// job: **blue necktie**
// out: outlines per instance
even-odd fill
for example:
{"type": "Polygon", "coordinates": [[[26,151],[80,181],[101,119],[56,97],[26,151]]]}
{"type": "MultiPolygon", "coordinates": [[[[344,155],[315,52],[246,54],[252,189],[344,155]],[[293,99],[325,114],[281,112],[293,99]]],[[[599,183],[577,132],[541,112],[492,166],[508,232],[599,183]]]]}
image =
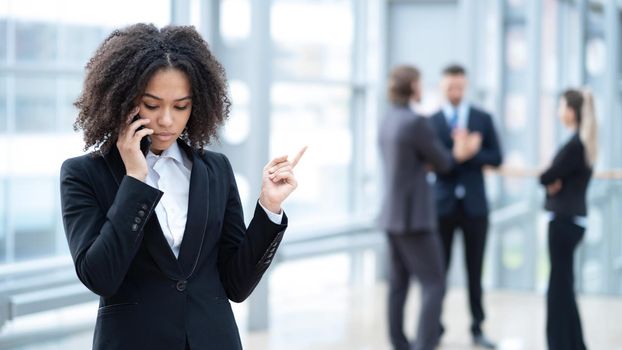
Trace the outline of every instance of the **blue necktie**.
{"type": "Polygon", "coordinates": [[[456,128],[458,125],[458,112],[456,108],[455,110],[454,108],[453,113],[449,122],[449,125],[452,130],[456,128]]]}

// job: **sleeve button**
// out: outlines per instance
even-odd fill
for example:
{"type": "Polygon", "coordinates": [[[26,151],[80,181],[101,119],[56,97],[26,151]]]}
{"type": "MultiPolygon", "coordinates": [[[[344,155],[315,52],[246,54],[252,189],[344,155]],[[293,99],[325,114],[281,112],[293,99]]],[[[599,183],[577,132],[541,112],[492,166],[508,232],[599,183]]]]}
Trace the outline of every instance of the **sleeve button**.
{"type": "Polygon", "coordinates": [[[138,230],[138,226],[137,224],[134,224],[131,226],[131,230],[135,232],[138,230]]]}
{"type": "Polygon", "coordinates": [[[137,214],[138,214],[139,217],[144,217],[146,213],[145,212],[144,210],[139,210],[137,214]]]}
{"type": "Polygon", "coordinates": [[[134,220],[135,223],[137,224],[141,223],[142,220],[138,217],[135,217],[134,220]]]}
{"type": "Polygon", "coordinates": [[[141,208],[144,210],[147,210],[148,209],[148,205],[146,204],[142,204],[141,208]]]}

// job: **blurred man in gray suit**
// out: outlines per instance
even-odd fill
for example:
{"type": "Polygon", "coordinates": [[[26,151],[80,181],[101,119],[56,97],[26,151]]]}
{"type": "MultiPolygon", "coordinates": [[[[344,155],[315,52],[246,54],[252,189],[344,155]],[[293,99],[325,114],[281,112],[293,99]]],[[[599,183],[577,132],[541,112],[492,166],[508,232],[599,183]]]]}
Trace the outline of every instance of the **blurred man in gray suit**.
{"type": "Polygon", "coordinates": [[[388,303],[389,331],[392,344],[395,350],[429,350],[437,347],[441,330],[439,322],[445,289],[445,266],[440,238],[437,232],[436,204],[432,185],[428,180],[428,173],[432,170],[442,173],[450,171],[456,160],[466,157],[469,149],[466,141],[456,140],[453,155],[441,143],[427,118],[421,117],[410,109],[409,104],[421,100],[420,72],[413,66],[398,66],[391,73],[388,92],[391,105],[380,127],[379,140],[384,172],[385,190],[379,223],[387,233],[390,251],[390,282],[388,303]],[[404,308],[411,276],[421,282],[422,296],[416,340],[411,344],[407,339],[403,330],[404,308]]]}

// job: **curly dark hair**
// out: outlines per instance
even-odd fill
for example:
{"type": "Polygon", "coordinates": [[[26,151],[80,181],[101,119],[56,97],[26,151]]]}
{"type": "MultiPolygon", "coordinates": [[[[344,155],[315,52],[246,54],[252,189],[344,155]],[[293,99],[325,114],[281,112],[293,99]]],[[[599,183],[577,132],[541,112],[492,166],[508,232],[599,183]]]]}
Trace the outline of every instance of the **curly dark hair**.
{"type": "Polygon", "coordinates": [[[218,139],[217,130],[228,118],[231,104],[227,92],[227,84],[224,68],[210,52],[208,45],[193,26],[169,26],[159,29],[153,25],[140,23],[114,31],[104,40],[86,66],[86,73],[82,93],[73,104],[80,110],[73,127],[75,131],[84,130],[85,151],[91,147],[100,153],[106,153],[115,143],[128,115],[137,104],[152,76],[161,69],[170,68],[178,69],[186,74],[191,85],[192,103],[191,115],[181,137],[190,147],[201,150],[214,139],[218,139]]]}

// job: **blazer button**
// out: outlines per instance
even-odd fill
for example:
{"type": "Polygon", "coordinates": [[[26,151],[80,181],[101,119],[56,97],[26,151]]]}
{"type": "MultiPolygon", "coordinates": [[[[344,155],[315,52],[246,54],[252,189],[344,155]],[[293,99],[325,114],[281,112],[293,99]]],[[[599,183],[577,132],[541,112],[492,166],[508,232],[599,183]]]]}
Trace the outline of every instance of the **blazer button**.
{"type": "Polygon", "coordinates": [[[135,217],[134,220],[135,223],[137,224],[141,223],[142,220],[138,217],[135,217]]]}
{"type": "Polygon", "coordinates": [[[187,285],[187,281],[185,280],[179,280],[176,285],[176,289],[180,292],[182,292],[186,290],[187,285]]]}
{"type": "Polygon", "coordinates": [[[137,214],[138,214],[139,217],[144,217],[146,213],[145,212],[144,210],[139,210],[137,214]]]}
{"type": "Polygon", "coordinates": [[[138,230],[138,226],[137,224],[133,224],[131,227],[131,230],[135,232],[136,231],[138,230]]]}

